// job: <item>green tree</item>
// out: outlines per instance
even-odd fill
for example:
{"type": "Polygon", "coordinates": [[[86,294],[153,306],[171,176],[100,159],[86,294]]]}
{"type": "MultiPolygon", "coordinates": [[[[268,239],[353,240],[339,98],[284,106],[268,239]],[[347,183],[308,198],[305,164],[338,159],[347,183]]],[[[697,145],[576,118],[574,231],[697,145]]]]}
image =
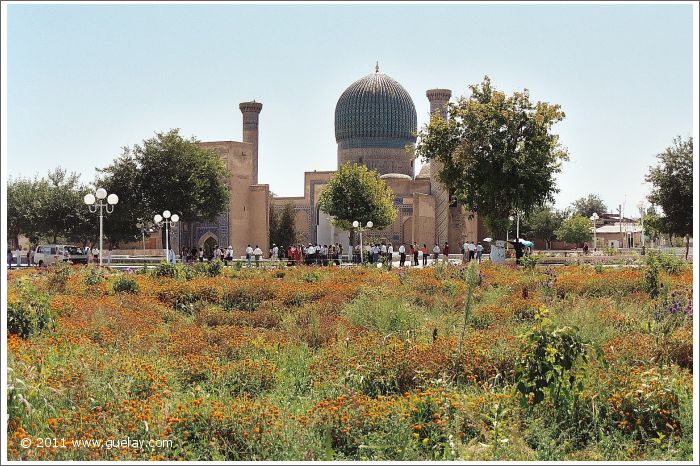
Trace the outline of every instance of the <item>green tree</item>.
{"type": "Polygon", "coordinates": [[[449,116],[447,122],[435,113],[429,124],[420,131],[416,154],[426,159],[439,161],[443,164],[438,177],[450,194],[452,202],[461,203],[469,210],[478,213],[494,236],[504,238],[509,224],[508,217],[514,210],[526,215],[535,208],[553,200],[553,196],[557,191],[554,175],[561,171],[561,162],[568,159],[567,151],[559,146],[558,136],[551,132],[552,126],[566,117],[559,105],[542,102],[531,103],[527,89],[509,96],[493,88],[487,75],[481,84],[469,86],[472,93],[469,98],[461,97],[456,104],[449,104],[449,116]]]}
{"type": "Polygon", "coordinates": [[[19,243],[19,235],[23,235],[29,238],[31,243],[37,243],[39,236],[39,229],[38,208],[39,204],[38,189],[40,182],[37,178],[31,179],[15,179],[9,178],[7,188],[7,229],[8,239],[15,240],[15,245],[19,243]]]}
{"type": "Polygon", "coordinates": [[[67,238],[77,231],[85,229],[88,221],[87,208],[82,199],[88,191],[87,186],[81,184],[77,173],[69,173],[59,167],[49,172],[46,178],[41,180],[37,186],[38,206],[37,215],[39,220],[37,225],[40,234],[53,243],[57,242],[58,238],[67,238]]]}
{"type": "Polygon", "coordinates": [[[607,207],[600,197],[595,194],[590,194],[586,197],[583,197],[578,199],[572,203],[572,209],[573,213],[589,218],[590,218],[593,213],[601,214],[608,211],[607,207]]]}
{"type": "Polygon", "coordinates": [[[280,209],[270,208],[270,243],[283,247],[290,246],[297,243],[298,235],[295,226],[295,213],[294,206],[291,202],[286,204],[280,209]]]}
{"type": "Polygon", "coordinates": [[[686,260],[688,256],[689,238],[693,230],[693,142],[691,136],[685,141],[679,136],[673,139],[672,145],[657,155],[658,164],[650,168],[645,180],[652,184],[652,190],[648,197],[649,201],[663,209],[662,223],[667,233],[680,236],[685,236],[686,246],[686,260]]]}
{"type": "Polygon", "coordinates": [[[373,229],[380,230],[390,225],[396,220],[398,213],[393,204],[393,192],[379,177],[377,172],[370,170],[364,165],[346,163],[340,167],[333,177],[324,187],[320,195],[319,204],[321,210],[331,216],[334,224],[340,228],[347,230],[352,229],[352,222],[358,220],[363,226],[370,220],[374,224],[373,229]]]}
{"type": "Polygon", "coordinates": [[[229,199],[228,172],[224,163],[218,155],[201,147],[195,138],[184,139],[176,128],[167,132],[160,132],[140,145],[124,148],[123,153],[111,166],[101,170],[100,184],[111,188],[120,198],[111,226],[108,235],[114,241],[140,239],[140,234],[135,225],[139,218],[150,218],[166,209],[178,214],[183,221],[191,222],[202,221],[215,221],[228,205],[229,199]]]}
{"type": "Polygon", "coordinates": [[[570,243],[580,244],[591,240],[592,236],[592,224],[589,218],[580,215],[574,215],[563,221],[561,227],[555,231],[556,237],[561,240],[570,243]]]}
{"type": "Polygon", "coordinates": [[[99,169],[98,181],[96,185],[104,188],[109,193],[118,193],[119,201],[105,223],[105,235],[111,245],[116,246],[121,242],[141,241],[141,231],[135,226],[139,219],[152,219],[155,213],[146,206],[147,189],[142,189],[140,170],[135,158],[129,155],[129,148],[123,148],[123,154],[105,169],[99,169]]]}
{"type": "Polygon", "coordinates": [[[561,227],[563,221],[566,216],[564,212],[555,210],[550,204],[537,208],[530,212],[527,217],[521,218],[521,224],[520,228],[521,236],[526,237],[530,237],[545,241],[547,249],[551,248],[551,243],[556,237],[555,231],[561,227]]]}

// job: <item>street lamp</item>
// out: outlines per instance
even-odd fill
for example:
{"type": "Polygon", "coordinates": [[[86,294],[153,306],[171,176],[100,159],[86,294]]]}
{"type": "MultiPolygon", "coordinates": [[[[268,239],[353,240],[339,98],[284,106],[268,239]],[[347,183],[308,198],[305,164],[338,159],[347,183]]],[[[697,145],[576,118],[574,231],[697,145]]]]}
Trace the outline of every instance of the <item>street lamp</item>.
{"type": "MultiPolygon", "coordinates": [[[[362,235],[363,229],[360,225],[360,224],[357,220],[352,222],[352,224],[354,228],[358,228],[359,229],[360,237],[360,251],[361,263],[364,263],[364,257],[363,240],[362,235]]],[[[366,224],[366,228],[372,228],[373,226],[373,222],[369,220],[366,224]]]]}
{"type": "Polygon", "coordinates": [[[176,214],[171,214],[170,210],[165,210],[162,215],[158,214],[154,215],[154,220],[156,225],[161,226],[165,225],[166,249],[166,261],[170,264],[169,250],[170,252],[169,243],[169,234],[168,227],[173,226],[179,221],[179,216],[176,214]]]}
{"type": "Polygon", "coordinates": [[[643,249],[645,246],[644,225],[644,217],[646,209],[646,204],[642,199],[637,205],[639,209],[640,213],[641,231],[641,243],[643,249]]]}
{"type": "Polygon", "coordinates": [[[118,203],[118,196],[115,194],[110,194],[108,195],[106,190],[102,188],[98,188],[95,193],[96,194],[89,193],[84,196],[84,203],[88,206],[91,213],[95,213],[99,211],[100,226],[99,239],[99,265],[102,266],[103,233],[103,212],[112,213],[116,204],[118,203]],[[104,201],[106,197],[106,204],[104,201]]]}
{"type": "Polygon", "coordinates": [[[142,234],[143,250],[144,263],[145,261],[146,252],[145,243],[145,233],[148,232],[149,234],[153,232],[153,224],[149,222],[145,223],[141,221],[139,221],[136,225],[136,227],[140,230],[142,234]]]}
{"type": "Polygon", "coordinates": [[[596,227],[596,222],[599,218],[598,214],[594,212],[591,216],[590,219],[593,223],[594,241],[594,251],[596,251],[597,244],[596,227]]]}

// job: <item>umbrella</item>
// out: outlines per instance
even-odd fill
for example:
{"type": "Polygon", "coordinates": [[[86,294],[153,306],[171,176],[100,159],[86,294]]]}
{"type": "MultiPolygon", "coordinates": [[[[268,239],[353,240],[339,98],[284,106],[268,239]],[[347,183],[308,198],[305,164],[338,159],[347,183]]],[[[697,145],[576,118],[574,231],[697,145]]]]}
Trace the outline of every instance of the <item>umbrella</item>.
{"type": "Polygon", "coordinates": [[[488,237],[486,238],[484,238],[483,241],[487,242],[491,242],[492,240],[492,238],[488,237]]]}
{"type": "Polygon", "coordinates": [[[520,243],[527,247],[533,247],[534,245],[535,244],[531,241],[526,240],[522,239],[520,239],[520,243]]]}

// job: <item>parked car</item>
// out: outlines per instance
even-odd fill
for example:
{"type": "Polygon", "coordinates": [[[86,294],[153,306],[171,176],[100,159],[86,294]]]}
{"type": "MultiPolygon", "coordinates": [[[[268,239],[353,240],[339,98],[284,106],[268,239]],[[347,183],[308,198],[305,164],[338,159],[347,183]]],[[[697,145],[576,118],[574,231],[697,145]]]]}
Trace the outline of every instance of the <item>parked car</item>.
{"type": "Polygon", "coordinates": [[[88,260],[88,257],[80,246],[66,245],[47,244],[37,246],[34,255],[34,262],[40,266],[47,266],[59,262],[82,263],[87,264],[88,260]]]}

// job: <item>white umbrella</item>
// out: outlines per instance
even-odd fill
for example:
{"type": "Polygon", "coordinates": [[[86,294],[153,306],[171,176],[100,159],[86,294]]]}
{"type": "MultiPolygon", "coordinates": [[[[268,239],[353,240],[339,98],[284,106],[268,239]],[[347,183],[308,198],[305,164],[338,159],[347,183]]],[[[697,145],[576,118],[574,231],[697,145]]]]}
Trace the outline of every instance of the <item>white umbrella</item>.
{"type": "Polygon", "coordinates": [[[483,241],[487,242],[491,242],[492,240],[492,238],[488,237],[486,238],[484,238],[483,241]]]}

